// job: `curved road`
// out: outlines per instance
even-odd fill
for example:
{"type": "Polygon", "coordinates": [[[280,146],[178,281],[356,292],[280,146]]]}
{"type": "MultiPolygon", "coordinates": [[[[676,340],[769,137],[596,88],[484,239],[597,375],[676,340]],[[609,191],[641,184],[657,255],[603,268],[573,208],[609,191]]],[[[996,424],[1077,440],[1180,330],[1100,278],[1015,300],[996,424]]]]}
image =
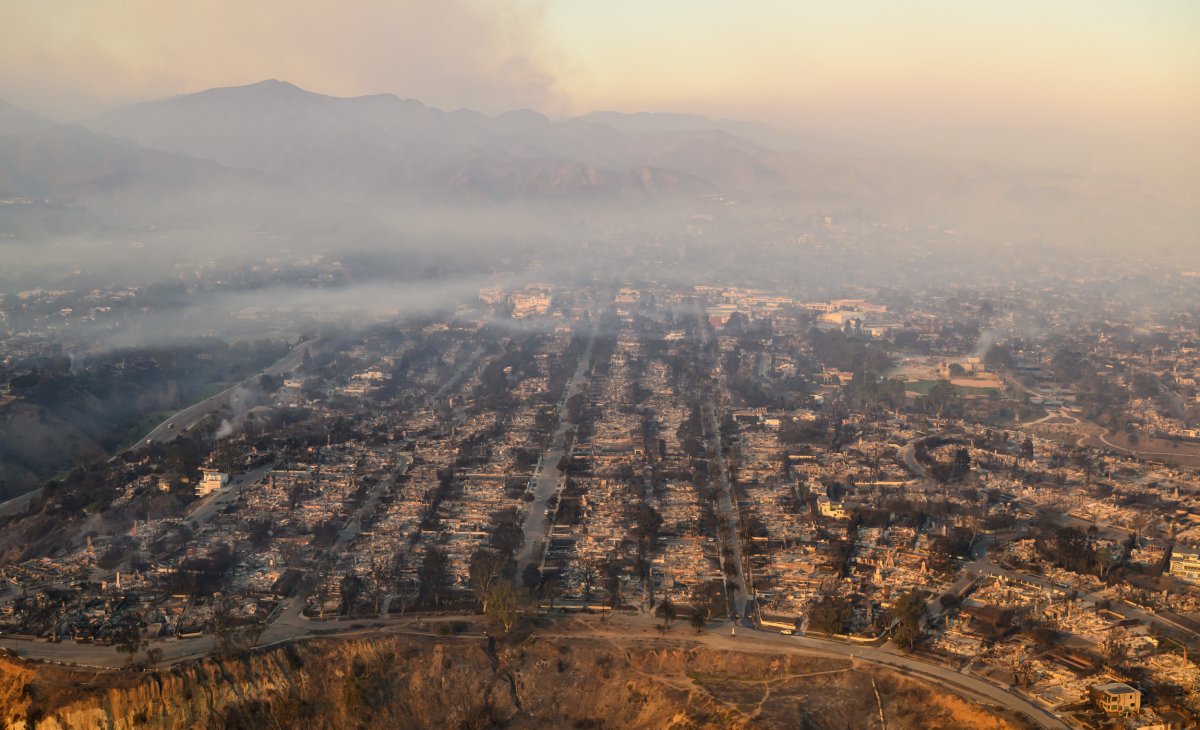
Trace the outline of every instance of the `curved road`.
{"type": "MultiPolygon", "coordinates": [[[[915,675],[944,687],[957,694],[966,695],[975,700],[1005,708],[1029,718],[1044,728],[1067,730],[1069,726],[1056,716],[1009,690],[974,676],[961,673],[955,670],[881,648],[866,646],[851,646],[832,641],[810,637],[779,637],[779,641],[764,642],[774,647],[784,642],[793,642],[805,653],[859,660],[900,670],[902,674],[915,675]]],[[[765,634],[756,632],[748,636],[730,637],[730,648],[744,648],[746,643],[762,641],[765,634]]]]}
{"type": "Polygon", "coordinates": [[[40,487],[32,491],[0,503],[0,517],[23,514],[31,503],[35,500],[40,498],[43,492],[40,487]]]}
{"type": "MultiPolygon", "coordinates": [[[[718,650],[767,653],[791,653],[851,660],[886,667],[940,686],[956,694],[981,703],[1006,709],[1029,718],[1043,728],[1067,730],[1069,726],[1049,712],[1006,688],[968,674],[878,647],[852,645],[830,640],[804,636],[786,636],[770,632],[751,630],[732,636],[725,632],[726,622],[697,635],[689,634],[680,641],[699,642],[718,650]]],[[[126,665],[128,659],[111,647],[63,642],[58,644],[0,639],[0,644],[25,657],[37,660],[104,668],[118,668],[126,665]]],[[[345,638],[377,634],[405,633],[405,626],[412,623],[462,618],[458,616],[434,617],[410,616],[396,619],[372,620],[367,627],[362,622],[331,622],[305,621],[297,633],[312,637],[339,636],[345,638]]],[[[613,620],[605,625],[590,626],[587,631],[564,634],[548,632],[547,636],[577,637],[592,635],[620,639],[635,638],[637,632],[658,634],[656,622],[650,616],[631,616],[613,620]]],[[[210,636],[200,638],[154,642],[153,646],[164,650],[163,666],[202,657],[213,648],[210,636]]],[[[298,635],[281,639],[263,636],[259,646],[275,645],[302,638],[298,635]]]]}
{"type": "Polygon", "coordinates": [[[228,404],[236,390],[264,375],[276,376],[285,374],[298,368],[303,361],[303,357],[321,338],[317,337],[299,344],[286,355],[271,366],[215,395],[181,410],[165,420],[143,438],[124,450],[129,451],[157,442],[170,441],[194,426],[210,413],[228,404]]]}
{"type": "Polygon", "coordinates": [[[928,479],[928,474],[924,466],[920,464],[915,455],[915,444],[919,441],[928,437],[922,437],[906,444],[901,451],[901,457],[905,465],[913,475],[921,479],[928,479]]]}
{"type": "MultiPolygon", "coordinates": [[[[296,369],[301,363],[305,354],[322,338],[317,337],[299,344],[286,355],[271,366],[217,394],[181,410],[166,419],[140,440],[114,455],[113,460],[121,454],[147,445],[153,442],[170,441],[193,426],[210,413],[225,405],[237,389],[263,375],[281,375],[296,369]]],[[[39,488],[0,503],[0,517],[22,514],[33,501],[41,497],[43,490],[39,488]]]]}

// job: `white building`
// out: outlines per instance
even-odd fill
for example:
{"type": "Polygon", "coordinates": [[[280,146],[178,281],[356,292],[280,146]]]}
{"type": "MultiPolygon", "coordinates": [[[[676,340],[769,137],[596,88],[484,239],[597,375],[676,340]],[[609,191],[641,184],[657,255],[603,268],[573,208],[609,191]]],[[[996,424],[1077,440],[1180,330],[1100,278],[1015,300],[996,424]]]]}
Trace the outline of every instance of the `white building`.
{"type": "Polygon", "coordinates": [[[1118,682],[1110,682],[1091,686],[1091,693],[1096,704],[1106,715],[1120,715],[1137,713],[1140,709],[1141,697],[1140,691],[1126,684],[1118,682]]]}
{"type": "Polygon", "coordinates": [[[823,516],[835,519],[843,519],[847,518],[848,514],[845,509],[844,504],[841,500],[833,500],[824,494],[817,497],[817,503],[820,514],[823,516]]]}
{"type": "Polygon", "coordinates": [[[203,476],[197,486],[196,490],[197,496],[203,497],[221,489],[228,483],[229,475],[212,469],[202,469],[203,476]]]}
{"type": "Polygon", "coordinates": [[[533,291],[515,294],[512,298],[513,309],[512,316],[516,318],[522,318],[534,314],[545,314],[552,302],[548,293],[533,291]]]}
{"type": "Polygon", "coordinates": [[[1190,582],[1200,582],[1200,549],[1188,546],[1178,545],[1173,547],[1168,574],[1190,582]]]}

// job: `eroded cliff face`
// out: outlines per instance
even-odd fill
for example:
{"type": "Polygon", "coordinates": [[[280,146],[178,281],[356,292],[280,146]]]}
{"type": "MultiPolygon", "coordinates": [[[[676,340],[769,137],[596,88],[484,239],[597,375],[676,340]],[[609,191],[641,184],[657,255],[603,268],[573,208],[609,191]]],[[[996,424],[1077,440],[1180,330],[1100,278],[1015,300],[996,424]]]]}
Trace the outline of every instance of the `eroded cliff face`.
{"type": "Polygon", "coordinates": [[[392,636],[366,639],[313,641],[240,656],[206,660],[155,673],[88,673],[0,658],[0,720],[14,730],[177,728],[464,728],[511,727],[663,728],[742,727],[818,728],[877,727],[881,704],[890,728],[1015,728],[1023,725],[974,707],[970,703],[886,671],[866,669],[841,660],[714,651],[679,639],[620,640],[533,636],[496,643],[481,637],[392,636]]]}

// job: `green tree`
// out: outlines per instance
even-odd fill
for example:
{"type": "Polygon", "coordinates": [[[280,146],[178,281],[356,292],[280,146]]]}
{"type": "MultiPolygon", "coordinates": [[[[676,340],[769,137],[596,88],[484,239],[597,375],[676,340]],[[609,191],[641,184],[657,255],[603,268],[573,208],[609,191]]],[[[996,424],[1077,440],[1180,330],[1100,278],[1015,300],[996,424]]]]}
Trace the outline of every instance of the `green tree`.
{"type": "Polygon", "coordinates": [[[563,586],[561,578],[556,574],[553,573],[543,578],[542,587],[543,592],[549,600],[549,606],[552,611],[555,607],[556,602],[561,595],[563,590],[563,586]]]}
{"type": "Polygon", "coordinates": [[[1071,459],[1073,464],[1079,469],[1084,472],[1085,478],[1085,488],[1091,488],[1096,472],[1096,465],[1089,454],[1085,451],[1078,451],[1073,453],[1071,459]]]}
{"type": "Polygon", "coordinates": [[[826,595],[809,612],[809,629],[821,633],[833,635],[843,632],[852,615],[852,606],[844,597],[826,595]]]}
{"type": "Polygon", "coordinates": [[[621,578],[623,567],[622,563],[616,559],[608,559],[603,565],[602,571],[604,580],[604,587],[608,595],[608,605],[611,609],[615,609],[619,607],[623,601],[621,578]]]}
{"type": "Polygon", "coordinates": [[[449,590],[451,578],[448,559],[444,551],[435,546],[428,549],[421,564],[418,569],[419,592],[421,601],[437,606],[444,600],[449,590]]]}
{"type": "Polygon", "coordinates": [[[636,509],[635,520],[635,533],[639,539],[644,539],[648,541],[653,542],[656,538],[663,521],[661,515],[652,507],[643,503],[636,509]]]}
{"type": "Polygon", "coordinates": [[[366,584],[356,571],[350,570],[343,578],[340,585],[340,597],[341,601],[340,612],[342,614],[348,615],[352,613],[366,588],[366,584]]]}
{"type": "Polygon", "coordinates": [[[590,560],[583,560],[577,567],[577,575],[583,588],[583,597],[585,602],[590,601],[593,591],[600,576],[600,571],[598,565],[594,562],[590,560]]]}
{"type": "Polygon", "coordinates": [[[516,522],[515,516],[507,511],[493,517],[498,521],[490,537],[490,545],[503,555],[513,555],[524,543],[524,533],[521,527],[516,522]]]}
{"type": "Polygon", "coordinates": [[[699,610],[704,612],[707,617],[711,618],[716,616],[725,615],[727,598],[724,583],[719,579],[710,579],[710,580],[693,588],[691,595],[691,603],[699,610]]]}
{"type": "Polygon", "coordinates": [[[494,586],[503,580],[506,570],[508,559],[500,555],[480,548],[471,558],[468,568],[470,587],[480,607],[480,611],[486,615],[488,611],[488,603],[494,586]]]}
{"type": "Polygon", "coordinates": [[[542,580],[542,575],[538,565],[534,563],[530,563],[525,568],[522,574],[521,578],[523,586],[532,594],[538,592],[541,586],[542,580]]]}
{"type": "Polygon", "coordinates": [[[506,634],[516,622],[518,615],[518,605],[516,591],[510,581],[499,581],[492,586],[485,600],[485,615],[499,623],[506,634]]]}
{"type": "Polygon", "coordinates": [[[656,609],[656,615],[663,620],[663,631],[669,630],[671,624],[677,616],[677,610],[673,602],[669,598],[665,598],[660,603],[656,609]]]}
{"type": "Polygon", "coordinates": [[[927,608],[925,595],[921,592],[914,590],[901,597],[897,602],[894,608],[894,613],[897,623],[892,639],[896,644],[906,651],[911,651],[919,644],[923,637],[925,618],[927,608]]]}
{"type": "Polygon", "coordinates": [[[947,380],[938,380],[930,389],[925,401],[936,416],[940,418],[947,407],[954,397],[956,392],[954,386],[947,380]]]}
{"type": "Polygon", "coordinates": [[[566,419],[568,423],[575,425],[579,424],[585,402],[585,396],[581,393],[576,393],[569,398],[566,402],[566,419]]]}
{"type": "Polygon", "coordinates": [[[221,654],[232,653],[237,647],[237,638],[235,612],[236,604],[234,597],[230,595],[225,595],[212,602],[212,610],[210,624],[210,629],[214,637],[216,653],[221,654]]]}
{"type": "Polygon", "coordinates": [[[985,352],[983,360],[985,365],[991,370],[997,372],[1011,370],[1014,365],[1014,358],[1011,349],[1006,346],[998,344],[994,344],[985,352]]]}
{"type": "Polygon", "coordinates": [[[132,668],[134,661],[134,655],[144,647],[146,643],[142,637],[142,618],[133,612],[126,612],[111,628],[111,634],[112,642],[118,652],[128,654],[128,663],[132,668]]]}
{"type": "Polygon", "coordinates": [[[952,469],[954,478],[961,481],[970,473],[972,463],[969,450],[965,447],[959,447],[954,453],[954,460],[952,469]]]}

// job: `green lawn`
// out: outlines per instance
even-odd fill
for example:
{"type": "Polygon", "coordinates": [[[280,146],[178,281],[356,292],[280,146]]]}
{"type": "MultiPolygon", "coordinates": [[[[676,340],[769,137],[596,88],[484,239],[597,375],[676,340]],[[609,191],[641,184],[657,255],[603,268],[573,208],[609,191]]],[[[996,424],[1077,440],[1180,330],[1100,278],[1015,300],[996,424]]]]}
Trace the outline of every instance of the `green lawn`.
{"type": "Polygon", "coordinates": [[[124,438],[118,446],[116,450],[120,451],[130,447],[142,439],[167,418],[175,412],[173,411],[160,411],[147,414],[128,430],[124,438]]]}
{"type": "MultiPolygon", "coordinates": [[[[915,393],[921,396],[927,396],[933,386],[941,381],[931,379],[908,382],[905,383],[905,388],[907,392],[915,393]]],[[[995,392],[999,392],[997,388],[979,388],[954,385],[956,395],[963,396],[984,395],[995,392]]]]}
{"type": "Polygon", "coordinates": [[[234,383],[222,383],[218,382],[209,384],[205,386],[198,388],[190,393],[190,402],[188,405],[196,404],[220,393],[234,385],[234,383]]]}
{"type": "Polygon", "coordinates": [[[213,383],[197,389],[190,393],[191,397],[177,409],[166,411],[157,411],[145,415],[138,422],[128,429],[124,437],[117,448],[119,452],[137,443],[169,417],[178,411],[207,399],[231,387],[232,383],[213,383]]]}

